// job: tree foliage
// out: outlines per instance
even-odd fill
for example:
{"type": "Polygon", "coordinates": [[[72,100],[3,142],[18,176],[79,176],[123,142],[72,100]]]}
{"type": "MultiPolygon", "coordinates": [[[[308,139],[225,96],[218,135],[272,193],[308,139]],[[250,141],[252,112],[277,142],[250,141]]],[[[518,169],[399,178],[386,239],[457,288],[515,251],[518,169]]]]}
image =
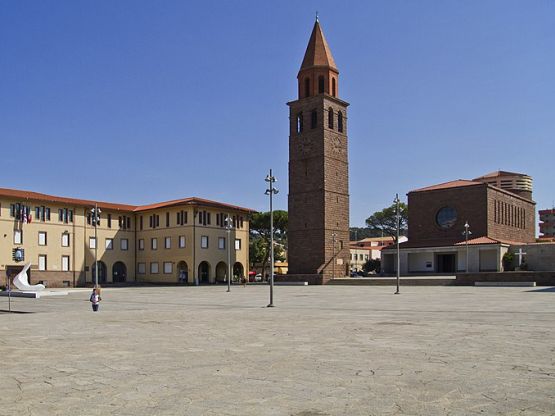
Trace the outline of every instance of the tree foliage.
{"type": "MultiPolygon", "coordinates": [[[[262,212],[253,214],[250,221],[249,261],[252,267],[256,264],[261,264],[264,271],[269,261],[271,241],[270,222],[270,212],[262,212]]],[[[288,215],[287,211],[279,210],[273,211],[274,239],[274,258],[278,261],[284,261],[287,244],[288,215]]]]}
{"type": "Polygon", "coordinates": [[[381,260],[379,259],[368,259],[370,260],[366,261],[362,268],[364,272],[368,274],[368,273],[372,272],[379,273],[381,269],[381,260]]]}
{"type": "Polygon", "coordinates": [[[367,227],[350,227],[350,241],[357,241],[361,240],[365,238],[378,237],[382,236],[381,231],[373,230],[367,227]]]}
{"type": "MultiPolygon", "coordinates": [[[[395,244],[397,241],[397,227],[396,204],[393,204],[389,207],[385,208],[381,211],[376,212],[366,219],[366,223],[371,230],[383,233],[383,235],[392,237],[395,244]]],[[[400,215],[400,235],[406,235],[408,224],[408,206],[403,203],[399,203],[400,215]]]]}

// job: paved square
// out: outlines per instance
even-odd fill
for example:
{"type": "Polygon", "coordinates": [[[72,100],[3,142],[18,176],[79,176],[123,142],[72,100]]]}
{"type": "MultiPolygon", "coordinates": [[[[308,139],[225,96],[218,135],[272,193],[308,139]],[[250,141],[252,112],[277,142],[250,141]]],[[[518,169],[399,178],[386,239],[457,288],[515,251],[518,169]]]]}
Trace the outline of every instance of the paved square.
{"type": "MultiPolygon", "coordinates": [[[[104,289],[100,313],[91,312],[87,291],[74,292],[65,297],[12,300],[14,309],[34,312],[26,314],[0,314],[0,415],[303,415],[376,415],[399,414],[436,415],[508,414],[521,415],[555,414],[555,291],[538,288],[406,287],[401,295],[392,295],[394,287],[275,287],[275,308],[267,308],[268,286],[233,287],[229,294],[224,286],[209,287],[183,287],[104,289]]],[[[7,309],[7,298],[0,298],[0,309],[7,309]]]]}

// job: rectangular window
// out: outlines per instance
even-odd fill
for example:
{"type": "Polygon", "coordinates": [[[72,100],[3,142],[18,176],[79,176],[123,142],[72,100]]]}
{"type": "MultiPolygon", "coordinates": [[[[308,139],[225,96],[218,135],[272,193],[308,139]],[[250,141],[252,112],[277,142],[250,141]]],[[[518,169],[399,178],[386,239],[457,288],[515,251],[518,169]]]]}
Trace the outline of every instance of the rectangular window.
{"type": "Polygon", "coordinates": [[[46,246],[47,244],[47,233],[45,232],[39,232],[38,235],[38,245],[41,246],[46,246]]]}
{"type": "Polygon", "coordinates": [[[62,271],[69,271],[69,266],[70,260],[69,256],[62,256],[62,271]]]}
{"type": "Polygon", "coordinates": [[[241,239],[235,239],[235,250],[241,250],[241,239]]]}
{"type": "Polygon", "coordinates": [[[160,220],[159,215],[155,215],[156,223],[156,227],[159,227],[160,225],[160,220]]]}
{"type": "Polygon", "coordinates": [[[206,222],[209,226],[211,223],[211,214],[212,213],[208,212],[205,214],[207,215],[206,222]]]}
{"type": "Polygon", "coordinates": [[[111,238],[106,238],[105,242],[105,246],[106,250],[113,250],[113,239],[111,238]]]}
{"type": "Polygon", "coordinates": [[[140,222],[139,220],[140,224],[139,224],[140,226],[140,230],[143,230],[143,216],[140,216],[140,222]]]}
{"type": "Polygon", "coordinates": [[[169,274],[173,273],[173,266],[171,262],[164,262],[163,264],[163,268],[164,274],[169,274]]]}
{"type": "Polygon", "coordinates": [[[168,212],[166,212],[166,227],[170,227],[170,213],[168,212]]]}
{"type": "Polygon", "coordinates": [[[22,236],[22,230],[14,230],[14,240],[13,238],[14,244],[22,244],[23,239],[22,236]]]}
{"type": "Polygon", "coordinates": [[[184,216],[183,223],[186,224],[187,224],[188,220],[188,215],[187,211],[183,211],[182,214],[184,216]]]}
{"type": "Polygon", "coordinates": [[[146,264],[144,263],[138,263],[137,266],[138,274],[145,274],[146,272],[146,264]]]}
{"type": "Polygon", "coordinates": [[[218,240],[218,249],[225,249],[225,238],[223,237],[219,237],[218,240]]]}
{"type": "Polygon", "coordinates": [[[171,237],[165,237],[164,241],[164,245],[165,249],[170,249],[171,247],[171,237]]]}
{"type": "Polygon", "coordinates": [[[63,209],[58,209],[58,220],[59,222],[63,222],[63,209]]]}
{"type": "Polygon", "coordinates": [[[111,228],[111,224],[112,220],[111,214],[107,214],[107,224],[108,228],[111,228]]]}
{"type": "Polygon", "coordinates": [[[140,250],[144,250],[144,239],[139,239],[138,242],[138,249],[140,250]]]}
{"type": "Polygon", "coordinates": [[[38,258],[38,267],[40,271],[46,271],[47,269],[47,256],[45,255],[39,255],[38,258]]]}
{"type": "Polygon", "coordinates": [[[62,247],[69,247],[70,243],[70,238],[69,233],[65,232],[67,233],[62,233],[61,238],[62,236],[61,243],[62,247]]]}
{"type": "Polygon", "coordinates": [[[208,236],[201,236],[201,248],[208,248],[209,242],[208,236]]]}
{"type": "Polygon", "coordinates": [[[96,239],[93,237],[89,237],[89,248],[94,249],[96,248],[96,239]]]}
{"type": "Polygon", "coordinates": [[[46,221],[50,221],[51,217],[51,212],[50,208],[46,207],[45,210],[45,217],[46,221]]]}
{"type": "Polygon", "coordinates": [[[153,250],[157,250],[157,238],[151,238],[151,249],[153,250]]]}
{"type": "Polygon", "coordinates": [[[179,248],[184,248],[186,243],[185,236],[179,236],[179,248]]]}
{"type": "Polygon", "coordinates": [[[149,217],[149,226],[150,228],[154,228],[154,222],[153,217],[151,214],[149,217]]]}
{"type": "Polygon", "coordinates": [[[124,238],[123,237],[120,241],[120,249],[123,251],[127,251],[128,249],[128,239],[124,238]]]}
{"type": "Polygon", "coordinates": [[[159,272],[159,264],[157,262],[154,262],[150,263],[150,273],[153,274],[158,274],[159,272]]]}

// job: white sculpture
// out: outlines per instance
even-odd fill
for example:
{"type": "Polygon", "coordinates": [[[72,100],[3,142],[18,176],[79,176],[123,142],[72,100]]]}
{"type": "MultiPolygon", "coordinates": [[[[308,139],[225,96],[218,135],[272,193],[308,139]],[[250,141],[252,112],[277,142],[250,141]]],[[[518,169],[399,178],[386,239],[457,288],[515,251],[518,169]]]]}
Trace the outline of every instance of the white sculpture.
{"type": "Polygon", "coordinates": [[[13,283],[19,290],[26,291],[41,291],[45,289],[45,286],[41,284],[29,285],[27,272],[31,265],[29,261],[23,268],[13,279],[13,283]]]}

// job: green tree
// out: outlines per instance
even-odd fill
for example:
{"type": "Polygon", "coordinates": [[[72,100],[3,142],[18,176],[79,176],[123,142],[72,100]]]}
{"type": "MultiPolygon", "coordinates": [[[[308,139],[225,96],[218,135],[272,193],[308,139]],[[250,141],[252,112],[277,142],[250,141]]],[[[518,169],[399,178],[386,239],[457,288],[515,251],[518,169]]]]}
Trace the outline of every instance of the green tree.
{"type": "Polygon", "coordinates": [[[368,273],[372,272],[379,273],[381,269],[381,260],[379,259],[369,259],[363,266],[362,268],[364,272],[368,274],[368,273]]]}
{"type": "MultiPolygon", "coordinates": [[[[389,207],[385,208],[381,211],[376,212],[366,219],[366,223],[371,230],[379,232],[386,236],[391,236],[396,244],[397,240],[397,227],[396,204],[393,204],[389,207]]],[[[408,206],[403,203],[399,203],[400,215],[400,235],[406,235],[408,224],[408,206]]]]}
{"type": "MultiPolygon", "coordinates": [[[[262,270],[265,270],[269,260],[270,254],[271,237],[270,232],[270,212],[262,212],[253,214],[250,221],[249,261],[252,267],[256,264],[262,264],[262,270]]],[[[287,244],[288,212],[281,210],[277,210],[273,212],[274,228],[274,258],[278,261],[284,261],[287,244]]]]}

